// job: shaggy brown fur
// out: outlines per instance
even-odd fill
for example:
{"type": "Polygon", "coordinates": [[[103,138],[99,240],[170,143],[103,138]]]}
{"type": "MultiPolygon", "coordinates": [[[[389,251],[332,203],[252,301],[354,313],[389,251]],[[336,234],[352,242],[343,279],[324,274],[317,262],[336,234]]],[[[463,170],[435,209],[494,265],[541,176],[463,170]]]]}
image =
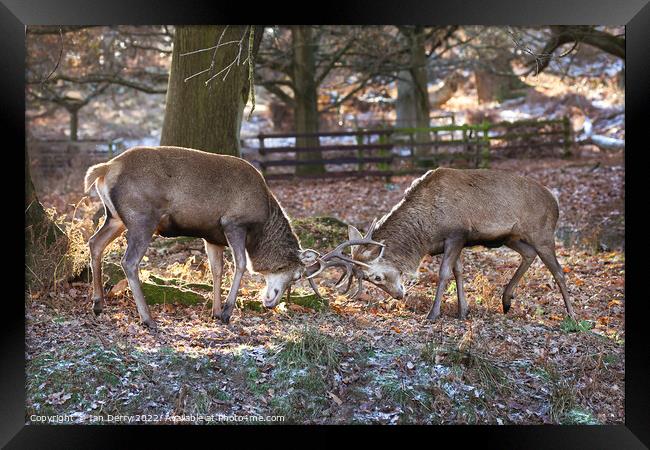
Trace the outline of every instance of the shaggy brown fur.
{"type": "MultiPolygon", "coordinates": [[[[221,320],[228,321],[241,276],[245,270],[247,249],[254,271],[275,272],[279,269],[288,270],[300,267],[300,245],[283,210],[267,186],[261,174],[249,163],[239,158],[177,147],[137,147],[128,150],[109,161],[89,168],[85,180],[87,190],[95,184],[106,209],[105,225],[90,239],[94,286],[95,313],[101,311],[102,292],[101,279],[101,253],[109,243],[126,228],[128,246],[123,263],[142,321],[153,326],[137,275],[137,267],[154,233],[164,236],[190,236],[204,239],[209,254],[217,266],[215,280],[221,277],[222,248],[227,245],[231,247],[235,258],[236,274],[221,320]]],[[[221,313],[219,294],[217,288],[213,314],[221,313]]]]}
{"type": "MultiPolygon", "coordinates": [[[[453,269],[458,284],[460,276],[460,263],[458,258],[463,247],[478,245],[490,247],[509,246],[523,255],[522,264],[504,292],[503,303],[505,313],[509,309],[514,286],[538,254],[557,280],[563,295],[568,313],[574,316],[565,286],[563,273],[555,255],[554,233],[559,213],[559,207],[556,199],[550,191],[535,180],[508,172],[482,169],[476,170],[461,170],[446,168],[440,168],[429,172],[413,182],[402,200],[386,215],[378,223],[372,238],[386,245],[382,259],[402,273],[415,272],[423,256],[444,253],[438,292],[442,292],[439,286],[445,286],[453,269]]],[[[366,246],[352,252],[355,259],[368,263],[378,257],[379,251],[377,247],[366,246]]],[[[459,288],[459,307],[463,316],[466,311],[464,295],[459,288]]],[[[439,313],[439,293],[429,317],[435,319],[439,313]]]]}

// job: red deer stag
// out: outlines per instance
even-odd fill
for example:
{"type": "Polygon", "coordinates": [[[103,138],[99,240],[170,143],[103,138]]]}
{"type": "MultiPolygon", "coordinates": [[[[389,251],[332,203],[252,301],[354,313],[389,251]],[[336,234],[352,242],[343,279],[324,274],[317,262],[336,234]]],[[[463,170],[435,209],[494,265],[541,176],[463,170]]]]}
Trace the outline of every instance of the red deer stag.
{"type": "Polygon", "coordinates": [[[427,173],[413,182],[400,202],[387,214],[378,221],[373,223],[365,237],[354,227],[349,227],[349,240],[338,246],[336,252],[325,255],[318,261],[320,269],[311,275],[316,276],[331,261],[347,265],[347,272],[342,278],[340,285],[348,279],[348,291],[355,276],[358,280],[360,290],[363,279],[369,281],[397,299],[403,298],[405,293],[401,279],[402,275],[415,272],[423,256],[443,254],[435,300],[427,318],[434,321],[439,317],[441,301],[448,282],[453,274],[457,285],[458,311],[461,318],[466,316],[468,309],[462,278],[461,250],[465,247],[480,245],[493,248],[505,245],[522,255],[521,263],[503,292],[502,301],[504,314],[510,309],[514,288],[538,255],[549,270],[559,286],[569,317],[575,318],[565,283],[563,271],[556,257],[554,235],[559,213],[558,201],[549,190],[534,180],[503,171],[481,169],[475,170],[461,170],[446,168],[438,168],[427,173]],[[344,256],[342,249],[352,245],[352,259],[344,256]]]}

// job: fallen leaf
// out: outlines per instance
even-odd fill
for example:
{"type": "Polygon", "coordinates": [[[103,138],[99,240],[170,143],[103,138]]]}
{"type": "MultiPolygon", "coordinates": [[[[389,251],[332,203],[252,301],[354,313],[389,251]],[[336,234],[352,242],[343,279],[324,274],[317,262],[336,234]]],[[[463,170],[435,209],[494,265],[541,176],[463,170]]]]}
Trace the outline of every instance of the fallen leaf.
{"type": "Polygon", "coordinates": [[[328,392],[328,393],[330,396],[335,402],[338,406],[341,406],[343,402],[338,396],[331,392],[328,392]]]}
{"type": "Polygon", "coordinates": [[[121,295],[125,292],[128,287],[128,283],[127,279],[122,279],[111,288],[108,295],[111,297],[121,295]]]}

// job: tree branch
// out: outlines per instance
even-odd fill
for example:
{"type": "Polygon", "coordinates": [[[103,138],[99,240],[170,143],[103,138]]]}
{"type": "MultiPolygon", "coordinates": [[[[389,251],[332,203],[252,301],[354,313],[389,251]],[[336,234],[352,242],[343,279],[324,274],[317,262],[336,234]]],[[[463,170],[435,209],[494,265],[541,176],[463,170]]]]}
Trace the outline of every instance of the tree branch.
{"type": "MultiPolygon", "coordinates": [[[[80,84],[105,83],[124,86],[143,92],[150,94],[165,94],[168,88],[157,87],[144,84],[136,81],[123,78],[110,74],[92,74],[81,77],[73,77],[65,75],[58,75],[52,78],[51,81],[55,82],[59,80],[80,84]]],[[[33,82],[28,81],[28,84],[33,84],[33,82]]]]}
{"type": "Polygon", "coordinates": [[[277,97],[283,102],[291,107],[295,106],[295,99],[278,87],[278,83],[270,82],[262,82],[258,84],[263,86],[266,90],[277,97]]]}

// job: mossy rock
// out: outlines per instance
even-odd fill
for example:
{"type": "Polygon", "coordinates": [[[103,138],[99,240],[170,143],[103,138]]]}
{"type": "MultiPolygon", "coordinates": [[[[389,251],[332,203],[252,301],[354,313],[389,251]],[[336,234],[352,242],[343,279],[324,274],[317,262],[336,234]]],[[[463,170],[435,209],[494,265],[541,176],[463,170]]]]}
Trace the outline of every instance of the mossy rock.
{"type": "Polygon", "coordinates": [[[170,303],[188,305],[204,304],[207,300],[204,296],[196,292],[171,285],[160,285],[149,282],[144,282],[142,285],[142,290],[148,304],[159,304],[170,303]]]}
{"type": "Polygon", "coordinates": [[[200,283],[188,283],[184,285],[187,289],[200,291],[209,292],[209,293],[213,291],[213,286],[208,284],[200,283]]]}
{"type": "Polygon", "coordinates": [[[109,262],[105,262],[102,266],[102,276],[104,280],[108,280],[103,284],[107,285],[112,286],[116,284],[121,280],[125,278],[125,274],[121,265],[115,263],[109,262]]]}
{"type": "MultiPolygon", "coordinates": [[[[301,293],[292,292],[289,302],[286,299],[286,294],[280,302],[299,305],[300,306],[320,311],[328,307],[327,299],[319,299],[314,293],[299,294],[301,293]]],[[[262,303],[262,302],[256,299],[249,299],[245,300],[241,297],[237,297],[237,307],[241,309],[249,310],[257,312],[264,312],[267,308],[262,303]]]]}
{"type": "Polygon", "coordinates": [[[289,303],[298,305],[304,307],[313,309],[317,311],[320,311],[328,307],[328,301],[324,298],[320,298],[314,293],[307,294],[297,295],[293,294],[291,295],[289,303]]]}
{"type": "Polygon", "coordinates": [[[159,285],[172,286],[176,286],[188,290],[201,291],[208,292],[212,292],[213,289],[211,285],[203,283],[186,283],[179,279],[159,277],[155,275],[149,275],[149,280],[154,283],[159,285]]]}
{"type": "Polygon", "coordinates": [[[239,309],[249,310],[257,312],[262,312],[266,309],[263,305],[261,301],[255,299],[249,300],[245,300],[238,296],[236,303],[239,309]]]}
{"type": "Polygon", "coordinates": [[[336,218],[324,216],[325,217],[314,217],[292,220],[293,227],[300,240],[301,244],[303,248],[313,248],[321,250],[334,248],[337,244],[347,239],[348,235],[348,224],[336,218]]]}

